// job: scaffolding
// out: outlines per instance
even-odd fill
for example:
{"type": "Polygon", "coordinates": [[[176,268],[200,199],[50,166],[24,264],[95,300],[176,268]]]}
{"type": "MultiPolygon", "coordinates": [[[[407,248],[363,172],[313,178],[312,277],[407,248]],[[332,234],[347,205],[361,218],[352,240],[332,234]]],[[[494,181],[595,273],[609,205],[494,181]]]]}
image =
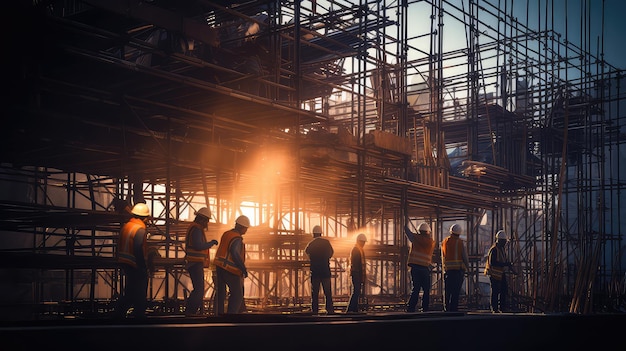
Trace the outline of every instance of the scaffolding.
{"type": "MultiPolygon", "coordinates": [[[[623,181],[622,71],[603,60],[603,47],[594,50],[592,36],[599,25],[591,20],[590,1],[576,3],[581,16],[569,18],[580,30],[559,32],[555,3],[513,5],[513,1],[295,1],[209,2],[87,0],[34,2],[13,9],[24,21],[12,44],[9,107],[2,134],[0,219],[3,283],[12,288],[0,298],[6,319],[35,319],[74,316],[107,316],[123,287],[114,253],[125,205],[143,201],[151,205],[150,242],[160,253],[158,270],[149,281],[152,314],[181,314],[191,286],[184,264],[184,233],[196,209],[206,206],[215,214],[208,227],[209,239],[218,239],[242,213],[254,221],[244,240],[247,252],[246,304],[250,311],[305,311],[311,307],[307,259],[303,251],[314,225],[321,225],[334,248],[332,286],[337,307],[347,301],[350,289],[347,259],[357,233],[366,233],[367,281],[363,306],[369,310],[402,310],[410,292],[404,225],[415,229],[421,220],[429,222],[439,244],[453,223],[462,224],[471,266],[464,283],[461,305],[464,310],[488,310],[488,284],[483,275],[484,258],[496,232],[502,228],[513,236],[509,252],[519,274],[511,279],[512,307],[515,311],[594,313],[624,309],[624,275],[621,201],[623,181]]],[[[439,263],[433,270],[432,303],[440,307],[444,276],[439,263]]],[[[211,271],[207,269],[205,302],[211,311],[213,291],[211,271]]]]}

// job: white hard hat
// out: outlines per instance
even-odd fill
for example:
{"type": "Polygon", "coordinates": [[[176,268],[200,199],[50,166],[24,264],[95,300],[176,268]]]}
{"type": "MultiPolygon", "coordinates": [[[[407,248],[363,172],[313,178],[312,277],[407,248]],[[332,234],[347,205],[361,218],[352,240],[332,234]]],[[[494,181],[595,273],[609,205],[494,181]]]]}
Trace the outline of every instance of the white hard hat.
{"type": "Polygon", "coordinates": [[[503,230],[499,230],[496,234],[495,236],[496,240],[508,240],[508,236],[507,235],[503,230]]]}
{"type": "Polygon", "coordinates": [[[317,225],[315,225],[312,230],[312,233],[315,234],[322,234],[322,230],[321,226],[317,225]]]}
{"type": "Polygon", "coordinates": [[[419,225],[418,230],[419,231],[431,232],[431,228],[429,224],[425,222],[423,222],[419,225]]]}
{"type": "Polygon", "coordinates": [[[250,221],[248,217],[244,215],[241,215],[236,219],[235,223],[247,228],[248,227],[250,227],[250,221]]]}
{"type": "Polygon", "coordinates": [[[361,233],[362,234],[358,234],[356,240],[358,241],[367,242],[367,238],[365,234],[361,233]]]}
{"type": "Polygon", "coordinates": [[[458,224],[453,224],[450,228],[450,233],[453,234],[460,235],[461,233],[461,226],[458,224]]]}
{"type": "Polygon", "coordinates": [[[135,204],[131,212],[132,214],[143,217],[147,217],[150,216],[150,211],[148,207],[145,203],[139,203],[135,204]]]}
{"type": "Polygon", "coordinates": [[[208,219],[212,218],[211,217],[211,211],[206,207],[204,207],[200,209],[194,214],[199,215],[206,217],[208,219]]]}

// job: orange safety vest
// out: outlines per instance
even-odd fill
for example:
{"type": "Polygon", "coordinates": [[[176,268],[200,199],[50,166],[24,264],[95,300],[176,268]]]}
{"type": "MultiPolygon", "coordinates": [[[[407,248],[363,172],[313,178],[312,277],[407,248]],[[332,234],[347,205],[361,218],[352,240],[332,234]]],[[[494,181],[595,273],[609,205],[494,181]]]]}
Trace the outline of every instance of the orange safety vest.
{"type": "MultiPolygon", "coordinates": [[[[135,268],[137,267],[136,258],[134,254],[134,241],[136,233],[140,229],[146,229],[146,224],[140,219],[136,218],[132,218],[122,227],[118,243],[118,262],[127,264],[135,268]]],[[[144,258],[146,255],[147,239],[144,235],[142,246],[144,253],[144,258]]]]}
{"type": "Polygon", "coordinates": [[[431,264],[433,252],[434,252],[435,244],[434,240],[428,235],[418,234],[412,243],[411,250],[409,254],[408,261],[409,264],[415,264],[428,267],[431,264]]]}
{"type": "Polygon", "coordinates": [[[497,248],[495,244],[489,249],[489,251],[484,271],[484,274],[487,275],[496,280],[502,280],[504,276],[504,272],[505,266],[491,266],[491,262],[494,249],[496,252],[496,258],[498,262],[505,262],[506,259],[504,250],[497,248]]]}
{"type": "Polygon", "coordinates": [[[458,236],[450,235],[444,239],[441,250],[442,248],[443,267],[444,271],[451,270],[468,270],[464,263],[462,254],[463,250],[463,241],[458,236]]]}
{"type": "MultiPolygon", "coordinates": [[[[186,233],[185,244],[185,253],[186,251],[185,260],[189,263],[198,262],[202,262],[205,268],[209,266],[209,260],[208,249],[198,250],[190,246],[191,238],[191,233],[194,228],[198,228],[203,234],[203,229],[200,224],[193,222],[189,225],[186,233]]],[[[204,235],[202,235],[202,243],[206,243],[206,239],[204,235]]]]}
{"type": "MultiPolygon", "coordinates": [[[[230,249],[233,242],[236,238],[242,239],[242,235],[238,232],[233,229],[228,231],[223,234],[218,247],[215,258],[215,266],[223,269],[231,273],[235,274],[239,276],[243,276],[243,272],[235,263],[232,259],[230,249]]],[[[242,242],[240,256],[245,263],[245,246],[242,242]]]]}

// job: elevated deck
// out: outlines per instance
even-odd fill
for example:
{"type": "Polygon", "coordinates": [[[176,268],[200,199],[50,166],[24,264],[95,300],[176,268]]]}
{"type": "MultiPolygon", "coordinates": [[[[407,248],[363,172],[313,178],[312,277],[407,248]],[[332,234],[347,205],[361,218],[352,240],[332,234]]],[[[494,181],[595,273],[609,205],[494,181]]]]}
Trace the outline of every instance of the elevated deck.
{"type": "Polygon", "coordinates": [[[8,324],[0,327],[0,339],[5,350],[29,350],[41,347],[69,350],[190,350],[215,349],[222,346],[238,350],[250,349],[267,350],[381,350],[411,346],[432,350],[478,350],[497,345],[503,350],[517,350],[580,349],[585,345],[592,345],[593,350],[621,343],[617,338],[606,337],[606,332],[626,323],[626,314],[596,314],[592,315],[504,313],[500,314],[464,312],[452,313],[439,312],[417,313],[392,312],[324,315],[296,314],[249,314],[194,318],[178,316],[116,321],[106,319],[47,321],[8,324]]]}

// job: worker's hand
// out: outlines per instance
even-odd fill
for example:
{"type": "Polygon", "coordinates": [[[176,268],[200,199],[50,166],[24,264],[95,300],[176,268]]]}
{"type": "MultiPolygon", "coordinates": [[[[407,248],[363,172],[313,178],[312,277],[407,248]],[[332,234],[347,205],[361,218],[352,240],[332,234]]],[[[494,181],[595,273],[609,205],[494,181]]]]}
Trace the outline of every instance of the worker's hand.
{"type": "Polygon", "coordinates": [[[248,277],[248,273],[246,269],[244,269],[242,273],[243,277],[243,278],[247,278],[248,277]]]}
{"type": "Polygon", "coordinates": [[[214,246],[214,245],[218,245],[218,241],[214,239],[209,242],[214,246]]]}

